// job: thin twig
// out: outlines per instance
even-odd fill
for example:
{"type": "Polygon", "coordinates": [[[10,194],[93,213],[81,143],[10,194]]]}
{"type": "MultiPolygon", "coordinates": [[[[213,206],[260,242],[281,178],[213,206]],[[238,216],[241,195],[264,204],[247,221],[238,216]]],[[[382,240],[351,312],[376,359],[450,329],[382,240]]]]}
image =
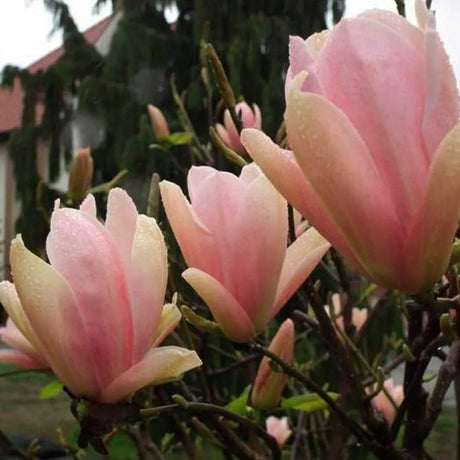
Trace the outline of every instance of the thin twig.
{"type": "Polygon", "coordinates": [[[253,354],[239,361],[237,361],[225,367],[219,369],[213,370],[209,370],[207,373],[208,376],[215,377],[220,376],[227,373],[240,367],[246,366],[248,364],[261,358],[261,354],[253,354]]]}

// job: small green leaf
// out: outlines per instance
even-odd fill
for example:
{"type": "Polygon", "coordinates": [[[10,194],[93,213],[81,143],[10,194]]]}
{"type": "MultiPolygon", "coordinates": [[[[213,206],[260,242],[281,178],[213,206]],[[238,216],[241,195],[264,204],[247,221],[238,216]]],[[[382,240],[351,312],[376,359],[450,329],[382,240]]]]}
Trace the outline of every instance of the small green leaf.
{"type": "Polygon", "coordinates": [[[226,407],[227,410],[238,415],[245,416],[246,416],[246,408],[248,404],[248,399],[250,390],[250,386],[247,386],[243,391],[241,395],[229,403],[226,407]]]}
{"type": "Polygon", "coordinates": [[[186,132],[178,132],[171,134],[166,140],[165,138],[165,142],[170,144],[174,146],[184,145],[188,145],[192,143],[193,141],[193,137],[190,133],[186,132]]]}
{"type": "Polygon", "coordinates": [[[44,386],[41,390],[39,396],[40,399],[44,400],[53,398],[59,395],[61,392],[63,388],[63,384],[61,382],[57,381],[53,381],[44,386]]]}
{"type": "MultiPolygon", "coordinates": [[[[327,403],[316,394],[308,394],[296,396],[283,400],[281,404],[281,408],[286,409],[292,409],[310,413],[321,410],[329,409],[327,403]]],[[[332,399],[335,400],[339,397],[339,393],[327,392],[328,396],[332,399]]]]}
{"type": "Polygon", "coordinates": [[[166,433],[168,434],[165,434],[161,441],[160,448],[162,452],[166,451],[170,445],[174,437],[174,434],[170,433],[166,433]]]}

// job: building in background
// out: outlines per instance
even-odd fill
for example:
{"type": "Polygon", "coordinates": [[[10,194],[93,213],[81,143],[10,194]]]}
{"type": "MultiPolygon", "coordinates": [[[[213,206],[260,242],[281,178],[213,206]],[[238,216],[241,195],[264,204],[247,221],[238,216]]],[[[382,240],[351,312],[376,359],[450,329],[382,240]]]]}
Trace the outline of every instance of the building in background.
{"type": "MultiPolygon", "coordinates": [[[[11,132],[20,126],[23,107],[23,93],[20,82],[16,80],[12,88],[0,88],[0,95],[0,280],[9,278],[8,254],[10,243],[15,234],[14,227],[19,211],[19,205],[15,196],[15,184],[12,165],[8,151],[8,140],[11,132]]],[[[121,11],[104,19],[84,32],[85,39],[94,45],[98,52],[104,55],[108,53],[113,35],[121,16],[121,11]]],[[[46,69],[53,64],[62,56],[64,51],[61,47],[51,52],[28,67],[29,72],[35,73],[46,69]]],[[[37,150],[37,172],[44,182],[48,182],[48,164],[47,145],[39,142],[37,150]]],[[[71,125],[73,146],[74,150],[85,146],[80,144],[81,138],[78,122],[71,125]]],[[[67,172],[63,171],[60,177],[52,186],[64,192],[67,185],[67,172]]],[[[40,123],[44,108],[39,103],[36,113],[37,124],[40,123]]]]}

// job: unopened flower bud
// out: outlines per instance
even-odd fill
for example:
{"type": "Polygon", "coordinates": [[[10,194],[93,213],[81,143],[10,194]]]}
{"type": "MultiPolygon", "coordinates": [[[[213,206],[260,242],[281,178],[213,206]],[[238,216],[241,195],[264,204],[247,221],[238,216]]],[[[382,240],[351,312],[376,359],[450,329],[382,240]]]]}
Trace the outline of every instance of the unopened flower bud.
{"type": "Polygon", "coordinates": [[[147,108],[151,122],[152,128],[154,132],[155,136],[158,141],[162,141],[166,139],[170,136],[170,132],[168,124],[163,114],[160,109],[153,105],[149,104],[147,108]]]}
{"type": "Polygon", "coordinates": [[[68,195],[73,203],[79,203],[83,201],[87,194],[91,184],[94,169],[93,162],[89,148],[85,148],[80,150],[75,156],[73,160],[70,172],[68,186],[68,195]]]}
{"type": "MultiPolygon", "coordinates": [[[[276,407],[280,401],[282,392],[287,382],[288,376],[281,372],[274,371],[270,366],[270,360],[266,357],[264,357],[257,373],[251,397],[251,402],[254,407],[260,409],[270,409],[276,407]]],[[[287,319],[283,323],[269,346],[269,350],[284,360],[287,364],[292,364],[294,351],[294,325],[291,319],[287,319]]]]}

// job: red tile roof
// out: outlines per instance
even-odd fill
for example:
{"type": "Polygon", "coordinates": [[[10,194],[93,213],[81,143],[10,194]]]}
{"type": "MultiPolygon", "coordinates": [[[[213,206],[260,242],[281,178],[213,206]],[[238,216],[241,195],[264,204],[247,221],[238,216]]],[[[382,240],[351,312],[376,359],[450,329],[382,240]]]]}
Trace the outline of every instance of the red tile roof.
{"type": "MultiPolygon", "coordinates": [[[[17,79],[12,88],[0,88],[0,133],[8,132],[20,126],[23,106],[23,92],[19,81],[17,79]]],[[[63,54],[63,48],[61,47],[46,55],[26,68],[33,73],[46,69],[57,61],[63,54]]],[[[92,43],[96,43],[112,20],[113,16],[111,15],[87,30],[83,34],[88,42],[92,43]]],[[[37,107],[37,120],[41,119],[43,107],[37,107]]]]}

